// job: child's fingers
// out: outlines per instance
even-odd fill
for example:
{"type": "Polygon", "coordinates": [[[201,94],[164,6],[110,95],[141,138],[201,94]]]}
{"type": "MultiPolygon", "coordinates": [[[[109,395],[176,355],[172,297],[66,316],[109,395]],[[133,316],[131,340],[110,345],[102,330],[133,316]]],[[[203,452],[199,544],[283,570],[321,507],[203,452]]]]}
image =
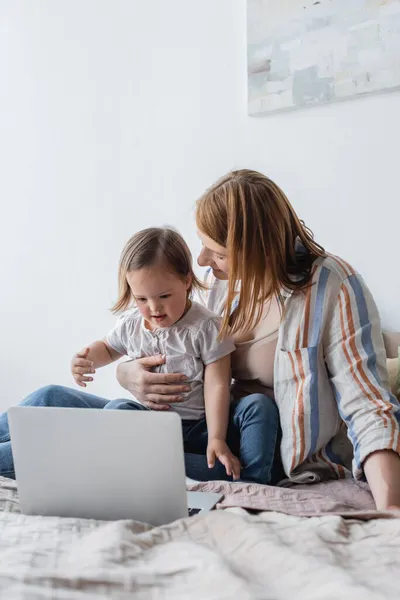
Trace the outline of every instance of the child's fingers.
{"type": "Polygon", "coordinates": [[[239,460],[235,457],[232,458],[232,463],[233,479],[236,480],[240,478],[241,465],[239,460]]]}
{"type": "Polygon", "coordinates": [[[86,358],[88,355],[90,351],[90,349],[86,347],[87,348],[85,348],[79,352],[76,353],[76,356],[79,358],[86,358]]]}
{"type": "Polygon", "coordinates": [[[227,475],[229,476],[233,475],[232,474],[231,462],[229,456],[226,454],[221,454],[218,458],[221,463],[222,463],[226,470],[227,475]]]}
{"type": "Polygon", "coordinates": [[[93,377],[81,376],[80,379],[81,382],[91,382],[93,381],[93,377]]]}
{"type": "Polygon", "coordinates": [[[215,464],[215,453],[213,450],[209,449],[207,449],[207,460],[208,466],[209,468],[213,468],[215,464]]]}
{"type": "Polygon", "coordinates": [[[95,373],[95,369],[91,368],[93,367],[86,368],[88,367],[81,367],[73,365],[73,372],[77,375],[85,375],[91,373],[95,373]]]}
{"type": "Polygon", "coordinates": [[[93,361],[88,361],[90,360],[79,358],[75,358],[73,361],[74,366],[78,366],[88,368],[93,368],[94,364],[93,361]]]}

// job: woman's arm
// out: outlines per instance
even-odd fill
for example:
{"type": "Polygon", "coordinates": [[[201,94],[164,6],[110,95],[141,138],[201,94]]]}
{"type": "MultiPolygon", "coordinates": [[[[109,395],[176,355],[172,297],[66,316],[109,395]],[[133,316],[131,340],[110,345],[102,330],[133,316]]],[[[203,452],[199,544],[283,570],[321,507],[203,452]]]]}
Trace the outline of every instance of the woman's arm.
{"type": "Polygon", "coordinates": [[[155,410],[169,410],[172,403],[178,403],[184,401],[183,393],[190,391],[190,387],[186,382],[187,376],[177,373],[155,373],[151,372],[151,368],[165,363],[165,356],[158,355],[140,359],[127,361],[118,364],[117,369],[117,379],[120,385],[149,408],[155,410]]]}
{"type": "Polygon", "coordinates": [[[371,294],[359,275],[354,274],[343,280],[328,330],[328,341],[325,348],[325,359],[336,396],[340,415],[348,427],[348,436],[353,445],[354,451],[353,473],[359,479],[364,472],[371,489],[377,508],[384,509],[393,505],[400,506],[400,456],[400,409],[398,401],[390,392],[386,364],[386,357],[381,330],[379,314],[371,294]]]}
{"type": "Polygon", "coordinates": [[[210,468],[214,466],[216,457],[225,467],[228,475],[232,475],[234,479],[240,478],[240,462],[230,451],[226,443],[226,436],[229,417],[230,399],[231,363],[231,357],[228,355],[206,366],[204,370],[204,394],[208,436],[207,460],[210,468]]]}
{"type": "Polygon", "coordinates": [[[400,459],[398,454],[390,450],[381,450],[370,454],[364,463],[364,471],[374,497],[377,509],[400,509],[400,459]]]}

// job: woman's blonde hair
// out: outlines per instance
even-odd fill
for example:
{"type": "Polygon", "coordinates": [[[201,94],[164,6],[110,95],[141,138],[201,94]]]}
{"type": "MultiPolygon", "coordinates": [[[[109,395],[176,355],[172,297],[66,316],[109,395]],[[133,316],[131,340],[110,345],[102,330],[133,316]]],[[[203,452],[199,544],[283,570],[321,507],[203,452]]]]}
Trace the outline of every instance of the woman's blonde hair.
{"type": "Polygon", "coordinates": [[[133,303],[133,296],[127,281],[127,274],[132,271],[161,265],[184,280],[190,279],[191,283],[188,292],[188,298],[192,293],[194,289],[202,290],[206,288],[194,274],[192,263],[192,255],[186,243],[180,234],[171,228],[149,228],[140,231],[131,237],[125,246],[120,257],[118,277],[119,289],[118,299],[111,310],[115,313],[126,310],[133,303]]]}
{"type": "Polygon", "coordinates": [[[228,293],[221,334],[245,332],[251,329],[260,321],[264,302],[274,296],[280,297],[282,290],[298,292],[310,285],[312,264],[316,258],[325,255],[324,249],[314,241],[312,233],[299,218],[282,190],[270,179],[259,172],[248,170],[238,170],[227,174],[214,184],[197,202],[196,220],[199,230],[218,244],[226,248],[230,265],[229,272],[228,293]],[[241,284],[238,306],[231,316],[232,303],[236,294],[235,288],[239,279],[241,284]]]}

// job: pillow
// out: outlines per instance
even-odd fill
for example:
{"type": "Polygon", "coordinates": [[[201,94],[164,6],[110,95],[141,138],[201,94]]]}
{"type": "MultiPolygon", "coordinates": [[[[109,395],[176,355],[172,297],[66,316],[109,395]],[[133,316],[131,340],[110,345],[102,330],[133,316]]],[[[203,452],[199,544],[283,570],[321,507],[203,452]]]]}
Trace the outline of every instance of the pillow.
{"type": "Polygon", "coordinates": [[[391,358],[387,359],[387,364],[389,375],[390,385],[392,393],[400,400],[400,346],[398,352],[398,358],[391,358]]]}

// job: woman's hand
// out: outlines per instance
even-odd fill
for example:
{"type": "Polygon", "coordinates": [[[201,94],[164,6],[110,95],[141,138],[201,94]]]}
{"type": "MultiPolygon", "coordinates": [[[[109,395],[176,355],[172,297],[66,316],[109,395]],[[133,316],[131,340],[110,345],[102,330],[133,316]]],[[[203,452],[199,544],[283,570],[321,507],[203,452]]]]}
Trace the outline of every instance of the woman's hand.
{"type": "Polygon", "coordinates": [[[240,478],[241,465],[239,459],[232,454],[225,440],[215,438],[210,440],[209,440],[207,448],[207,457],[208,467],[210,468],[214,467],[216,458],[222,463],[226,470],[227,476],[232,476],[235,481],[240,478]]]}
{"type": "Polygon", "coordinates": [[[117,379],[121,386],[126,389],[147,407],[154,410],[170,410],[170,403],[178,403],[184,400],[183,394],[191,390],[190,386],[184,383],[187,379],[185,375],[173,373],[155,373],[151,372],[151,368],[165,363],[165,356],[157,355],[120,363],[117,368],[117,379]]]}
{"type": "Polygon", "coordinates": [[[76,383],[81,387],[86,387],[86,382],[93,382],[93,377],[87,375],[95,373],[94,365],[93,361],[92,361],[87,358],[91,349],[86,348],[76,354],[72,359],[71,364],[71,371],[76,383]]]}
{"type": "Polygon", "coordinates": [[[398,454],[393,451],[388,450],[374,451],[364,462],[364,471],[378,510],[400,510],[400,458],[398,454]]]}

